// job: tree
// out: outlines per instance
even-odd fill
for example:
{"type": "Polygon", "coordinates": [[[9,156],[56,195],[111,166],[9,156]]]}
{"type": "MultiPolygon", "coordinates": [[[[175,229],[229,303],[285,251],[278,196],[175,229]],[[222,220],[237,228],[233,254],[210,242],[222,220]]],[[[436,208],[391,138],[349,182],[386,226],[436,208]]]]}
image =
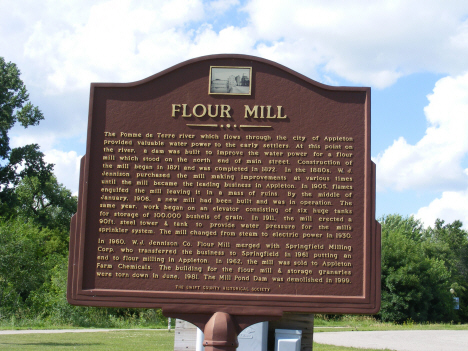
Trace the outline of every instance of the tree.
{"type": "Polygon", "coordinates": [[[71,195],[71,191],[67,189],[57,181],[56,177],[52,175],[49,179],[42,183],[38,177],[26,177],[22,179],[16,188],[15,192],[18,203],[17,211],[20,218],[29,219],[41,227],[47,227],[51,229],[58,229],[68,233],[71,217],[76,212],[77,204],[77,198],[71,195]]]}
{"type": "Polygon", "coordinates": [[[77,198],[71,194],[71,191],[67,189],[57,181],[56,177],[52,175],[47,181],[43,182],[37,177],[27,177],[23,178],[15,189],[16,204],[16,216],[24,221],[30,221],[40,228],[46,228],[50,229],[46,243],[46,249],[48,254],[52,254],[56,253],[67,256],[68,252],[70,221],[77,208],[77,198]]]}
{"type": "Polygon", "coordinates": [[[419,322],[428,321],[447,321],[452,319],[453,313],[452,302],[450,294],[450,272],[442,258],[427,255],[427,248],[424,239],[424,230],[420,222],[411,217],[405,218],[398,215],[391,215],[380,219],[382,226],[382,304],[380,314],[381,318],[386,321],[403,322],[409,319],[419,322]]]}
{"type": "Polygon", "coordinates": [[[16,65],[10,62],[6,63],[4,58],[0,57],[0,214],[5,216],[11,215],[12,203],[14,200],[14,187],[18,184],[20,180],[27,176],[36,176],[43,184],[47,181],[51,174],[53,165],[45,163],[43,159],[43,153],[39,151],[39,147],[36,143],[12,149],[9,142],[10,140],[8,134],[11,128],[18,122],[25,128],[36,125],[44,118],[40,110],[29,102],[29,96],[25,86],[20,77],[20,72],[16,65]]]}
{"type": "Polygon", "coordinates": [[[47,258],[44,252],[44,244],[47,234],[47,230],[40,230],[30,222],[26,222],[16,219],[4,222],[0,220],[0,314],[5,315],[16,312],[24,307],[25,302],[29,297],[31,292],[42,285],[49,268],[46,264],[47,258]]]}
{"type": "Polygon", "coordinates": [[[425,234],[427,243],[426,248],[428,257],[437,257],[444,261],[445,265],[451,274],[450,279],[450,287],[453,291],[455,296],[459,297],[460,301],[460,310],[455,313],[454,321],[468,321],[468,232],[462,229],[462,222],[456,221],[447,224],[443,221],[439,219],[435,222],[434,226],[427,229],[425,234]]]}
{"type": "Polygon", "coordinates": [[[63,185],[58,183],[52,172],[53,165],[45,163],[44,156],[37,144],[33,144],[15,148],[10,147],[9,132],[17,122],[25,128],[36,125],[43,119],[42,113],[28,101],[29,97],[26,88],[20,78],[20,72],[14,63],[8,63],[0,56],[0,318],[13,315],[22,316],[42,314],[46,312],[37,307],[50,306],[45,299],[52,297],[44,293],[51,287],[51,281],[55,271],[65,272],[68,249],[68,236],[70,220],[77,207],[77,199],[63,185]]]}

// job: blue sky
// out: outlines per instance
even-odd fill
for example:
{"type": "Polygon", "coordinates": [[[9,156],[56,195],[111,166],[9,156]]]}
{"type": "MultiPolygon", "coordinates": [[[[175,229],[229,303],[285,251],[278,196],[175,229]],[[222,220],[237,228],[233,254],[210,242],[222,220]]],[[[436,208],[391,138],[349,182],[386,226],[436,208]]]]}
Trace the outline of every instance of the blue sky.
{"type": "Polygon", "coordinates": [[[370,86],[372,90],[372,156],[377,165],[377,216],[393,213],[414,215],[429,226],[439,217],[448,222],[459,219],[468,227],[468,1],[363,1],[333,0],[329,1],[227,0],[204,1],[196,0],[132,1],[128,0],[0,1],[0,56],[19,65],[32,102],[41,108],[46,118],[39,127],[24,129],[16,126],[10,135],[12,144],[17,146],[32,142],[39,143],[49,162],[54,163],[58,180],[76,193],[78,184],[79,160],[85,151],[89,90],[90,82],[128,82],[142,79],[185,60],[204,55],[222,53],[237,53],[263,57],[280,63],[324,84],[356,86],[370,86]]]}

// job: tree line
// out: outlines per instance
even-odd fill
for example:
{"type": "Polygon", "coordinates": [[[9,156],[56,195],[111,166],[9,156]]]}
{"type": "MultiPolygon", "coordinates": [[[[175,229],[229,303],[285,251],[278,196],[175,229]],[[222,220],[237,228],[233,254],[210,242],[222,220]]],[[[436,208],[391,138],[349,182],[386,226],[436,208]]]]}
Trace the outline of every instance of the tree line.
{"type": "Polygon", "coordinates": [[[418,322],[461,322],[466,323],[468,319],[468,311],[466,307],[468,300],[468,232],[462,229],[462,222],[458,221],[447,223],[438,219],[433,226],[425,229],[420,221],[410,217],[405,218],[399,215],[389,215],[380,219],[382,226],[382,275],[381,279],[382,299],[381,311],[378,316],[384,321],[403,322],[410,320],[418,322]],[[458,297],[460,302],[458,310],[454,308],[454,297],[458,297]]]}
{"type": "MultiPolygon", "coordinates": [[[[19,321],[81,326],[123,326],[131,324],[152,325],[166,322],[160,310],[116,309],[72,306],[67,303],[66,298],[69,228],[71,216],[76,212],[77,198],[57,180],[53,173],[53,165],[44,162],[44,155],[37,144],[33,144],[15,148],[10,147],[9,131],[17,123],[25,128],[37,125],[44,117],[40,110],[31,104],[26,88],[20,77],[20,72],[16,65],[0,57],[0,324],[19,321]]],[[[437,219],[433,227],[425,228],[416,218],[397,215],[388,215],[378,219],[382,225],[382,275],[381,279],[382,301],[381,311],[376,317],[382,320],[400,323],[411,320],[417,322],[468,322],[468,234],[459,220],[449,224],[437,219]],[[459,298],[459,310],[454,309],[454,296],[459,298]]]]}
{"type": "Polygon", "coordinates": [[[20,71],[16,65],[0,57],[0,325],[12,323],[21,324],[95,326],[109,327],[116,326],[127,326],[131,324],[153,325],[166,321],[159,310],[108,309],[72,306],[68,304],[66,298],[68,255],[70,220],[77,207],[77,198],[57,180],[53,173],[53,165],[44,162],[44,156],[37,143],[15,148],[11,148],[9,133],[17,123],[26,128],[38,125],[44,117],[40,110],[30,102],[26,87],[20,77],[20,71]]]}

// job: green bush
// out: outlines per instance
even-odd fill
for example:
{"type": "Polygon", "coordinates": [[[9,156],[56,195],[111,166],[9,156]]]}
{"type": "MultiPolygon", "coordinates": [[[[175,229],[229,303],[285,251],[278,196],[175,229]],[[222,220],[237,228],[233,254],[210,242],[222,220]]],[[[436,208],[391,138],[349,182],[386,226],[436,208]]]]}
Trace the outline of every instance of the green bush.
{"type": "MultiPolygon", "coordinates": [[[[412,217],[404,218],[398,215],[391,215],[381,218],[382,228],[382,306],[379,315],[382,320],[400,323],[410,320],[417,322],[430,322],[451,321],[459,317],[453,307],[453,302],[450,290],[452,284],[457,278],[457,272],[448,260],[448,256],[441,253],[447,251],[444,247],[444,243],[436,239],[437,235],[432,228],[424,229],[421,223],[412,217]]],[[[467,242],[467,232],[459,231],[460,241],[457,245],[467,242]]],[[[448,250],[453,253],[453,249],[448,250]]]]}
{"type": "Polygon", "coordinates": [[[3,318],[12,314],[19,316],[27,314],[30,307],[27,302],[32,291],[40,288],[49,273],[50,261],[53,260],[53,256],[46,256],[44,250],[46,238],[50,233],[49,230],[41,230],[29,222],[25,222],[18,220],[12,220],[8,221],[0,222],[0,313],[3,318]]]}

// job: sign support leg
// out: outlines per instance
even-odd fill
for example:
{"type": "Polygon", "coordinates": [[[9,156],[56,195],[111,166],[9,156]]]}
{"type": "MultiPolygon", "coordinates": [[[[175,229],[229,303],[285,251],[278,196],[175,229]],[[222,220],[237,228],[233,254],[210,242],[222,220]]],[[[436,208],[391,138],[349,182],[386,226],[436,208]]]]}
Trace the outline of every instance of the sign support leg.
{"type": "Polygon", "coordinates": [[[205,336],[203,344],[205,351],[235,351],[238,346],[238,341],[237,339],[239,327],[230,314],[223,312],[215,312],[213,315],[205,326],[204,332],[205,336]]]}

